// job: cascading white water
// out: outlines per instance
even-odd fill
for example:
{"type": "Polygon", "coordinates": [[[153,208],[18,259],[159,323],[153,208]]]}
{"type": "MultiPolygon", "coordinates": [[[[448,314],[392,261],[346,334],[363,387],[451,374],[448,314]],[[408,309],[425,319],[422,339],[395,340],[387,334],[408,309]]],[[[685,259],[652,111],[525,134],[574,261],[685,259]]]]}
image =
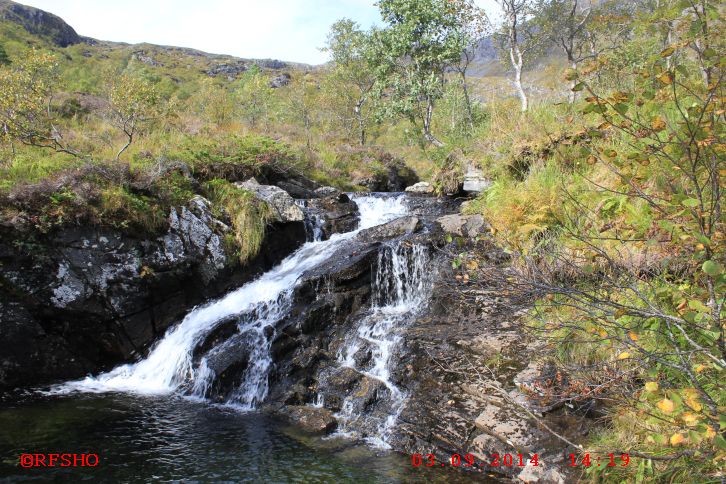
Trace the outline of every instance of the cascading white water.
{"type": "Polygon", "coordinates": [[[244,408],[252,408],[267,395],[267,375],[271,363],[270,348],[271,338],[265,336],[265,329],[274,325],[288,310],[295,285],[304,273],[327,260],[334,250],[360,230],[384,223],[407,214],[407,209],[402,196],[393,197],[355,196],[351,198],[359,205],[360,221],[357,231],[332,236],[329,240],[308,242],[278,265],[257,279],[208,304],[194,309],[177,325],[171,328],[145,359],[133,364],[122,365],[104,374],[66,383],[53,388],[52,393],[121,391],[148,394],[168,394],[179,390],[183,387],[188,388],[193,396],[204,397],[214,375],[203,359],[195,370],[193,363],[193,349],[224,320],[232,316],[255,315],[241,320],[240,333],[250,333],[256,343],[251,345],[250,363],[242,383],[232,398],[232,402],[244,408]]]}
{"type": "MultiPolygon", "coordinates": [[[[377,435],[367,439],[373,444],[382,447],[387,447],[387,440],[404,404],[407,395],[391,381],[390,373],[394,352],[400,342],[403,331],[423,307],[430,294],[432,277],[430,277],[428,252],[425,247],[418,245],[407,246],[399,244],[380,251],[374,283],[372,305],[370,312],[360,321],[357,332],[340,353],[339,359],[343,365],[351,367],[368,376],[382,382],[390,392],[389,405],[391,410],[388,416],[378,424],[377,435]],[[365,369],[357,366],[355,359],[356,354],[363,346],[372,355],[365,369]]],[[[359,416],[353,413],[350,397],[347,398],[337,416],[342,423],[341,430],[346,432],[359,416]]]]}

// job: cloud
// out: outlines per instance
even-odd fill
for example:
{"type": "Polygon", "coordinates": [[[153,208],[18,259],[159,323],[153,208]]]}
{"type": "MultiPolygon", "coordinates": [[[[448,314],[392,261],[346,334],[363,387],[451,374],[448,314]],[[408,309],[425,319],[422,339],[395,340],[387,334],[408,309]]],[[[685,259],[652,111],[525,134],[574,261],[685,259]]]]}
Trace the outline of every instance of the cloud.
{"type": "MultiPolygon", "coordinates": [[[[23,0],[25,4],[37,7],[60,16],[80,34],[98,39],[132,43],[147,42],[157,44],[190,47],[209,52],[252,58],[271,58],[315,64],[327,61],[327,55],[319,50],[324,44],[330,24],[343,17],[352,18],[367,28],[381,20],[373,0],[131,0],[23,0]]],[[[479,3],[489,7],[493,0],[480,0],[479,3]]]]}

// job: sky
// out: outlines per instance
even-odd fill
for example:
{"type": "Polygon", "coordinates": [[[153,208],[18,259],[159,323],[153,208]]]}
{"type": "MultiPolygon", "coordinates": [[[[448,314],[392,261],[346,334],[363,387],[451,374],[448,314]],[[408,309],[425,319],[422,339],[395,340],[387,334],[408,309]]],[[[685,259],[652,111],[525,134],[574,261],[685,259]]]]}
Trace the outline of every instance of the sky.
{"type": "MultiPolygon", "coordinates": [[[[98,39],[131,43],[149,43],[193,48],[211,53],[232,55],[247,58],[269,58],[313,64],[327,62],[327,55],[318,49],[324,45],[329,26],[342,17],[352,18],[365,28],[381,23],[374,0],[95,0],[20,0],[21,3],[39,8],[60,16],[81,35],[98,39]]],[[[478,4],[491,12],[497,9],[493,0],[477,0],[478,4]]]]}

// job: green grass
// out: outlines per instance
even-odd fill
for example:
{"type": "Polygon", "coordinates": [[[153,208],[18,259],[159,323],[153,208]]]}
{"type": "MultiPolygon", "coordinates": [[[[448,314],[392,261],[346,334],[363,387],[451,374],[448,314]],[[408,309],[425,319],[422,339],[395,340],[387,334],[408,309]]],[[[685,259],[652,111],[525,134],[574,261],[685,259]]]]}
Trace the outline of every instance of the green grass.
{"type": "Polygon", "coordinates": [[[233,240],[227,237],[228,248],[233,247],[239,263],[244,264],[258,254],[266,233],[266,227],[272,216],[271,209],[266,203],[256,199],[253,193],[239,188],[225,180],[215,179],[204,184],[204,190],[218,211],[217,215],[231,221],[233,229],[233,240]]]}

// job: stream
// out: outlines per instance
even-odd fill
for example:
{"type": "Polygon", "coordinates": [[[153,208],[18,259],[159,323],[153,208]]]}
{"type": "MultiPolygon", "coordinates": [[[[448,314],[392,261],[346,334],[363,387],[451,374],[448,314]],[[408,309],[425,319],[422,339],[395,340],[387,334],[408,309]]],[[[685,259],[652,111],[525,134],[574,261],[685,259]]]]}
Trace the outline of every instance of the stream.
{"type": "MultiPolygon", "coordinates": [[[[179,323],[171,327],[144,359],[117,367],[105,373],[57,385],[43,391],[5,397],[0,406],[0,454],[13,457],[24,452],[91,452],[99,455],[101,465],[82,472],[118,482],[134,480],[229,480],[248,482],[408,482],[419,474],[429,482],[471,482],[457,471],[432,474],[410,466],[410,457],[390,452],[387,441],[407,396],[391,379],[401,334],[426,305],[430,294],[432,274],[426,268],[430,256],[426,247],[394,240],[382,243],[371,279],[370,305],[354,318],[337,353],[336,369],[352,371],[377,385],[375,413],[364,408],[351,396],[345,398],[335,416],[339,424],[337,433],[327,437],[307,436],[271,413],[257,411],[269,395],[270,375],[275,365],[272,347],[279,322],[291,316],[295,291],[307,273],[325,263],[360,232],[410,214],[405,195],[352,195],[360,210],[359,228],[321,240],[317,219],[308,220],[309,241],[271,270],[220,298],[191,310],[179,323]],[[210,398],[219,378],[214,367],[234,354],[242,371],[223,400],[210,398]],[[210,348],[204,345],[207,338],[231,320],[237,324],[235,334],[210,348]]],[[[3,461],[0,476],[30,476],[14,462],[3,461]]],[[[34,476],[63,475],[73,469],[32,469],[34,476]]],[[[322,407],[327,399],[323,387],[309,406],[322,407]]]]}

